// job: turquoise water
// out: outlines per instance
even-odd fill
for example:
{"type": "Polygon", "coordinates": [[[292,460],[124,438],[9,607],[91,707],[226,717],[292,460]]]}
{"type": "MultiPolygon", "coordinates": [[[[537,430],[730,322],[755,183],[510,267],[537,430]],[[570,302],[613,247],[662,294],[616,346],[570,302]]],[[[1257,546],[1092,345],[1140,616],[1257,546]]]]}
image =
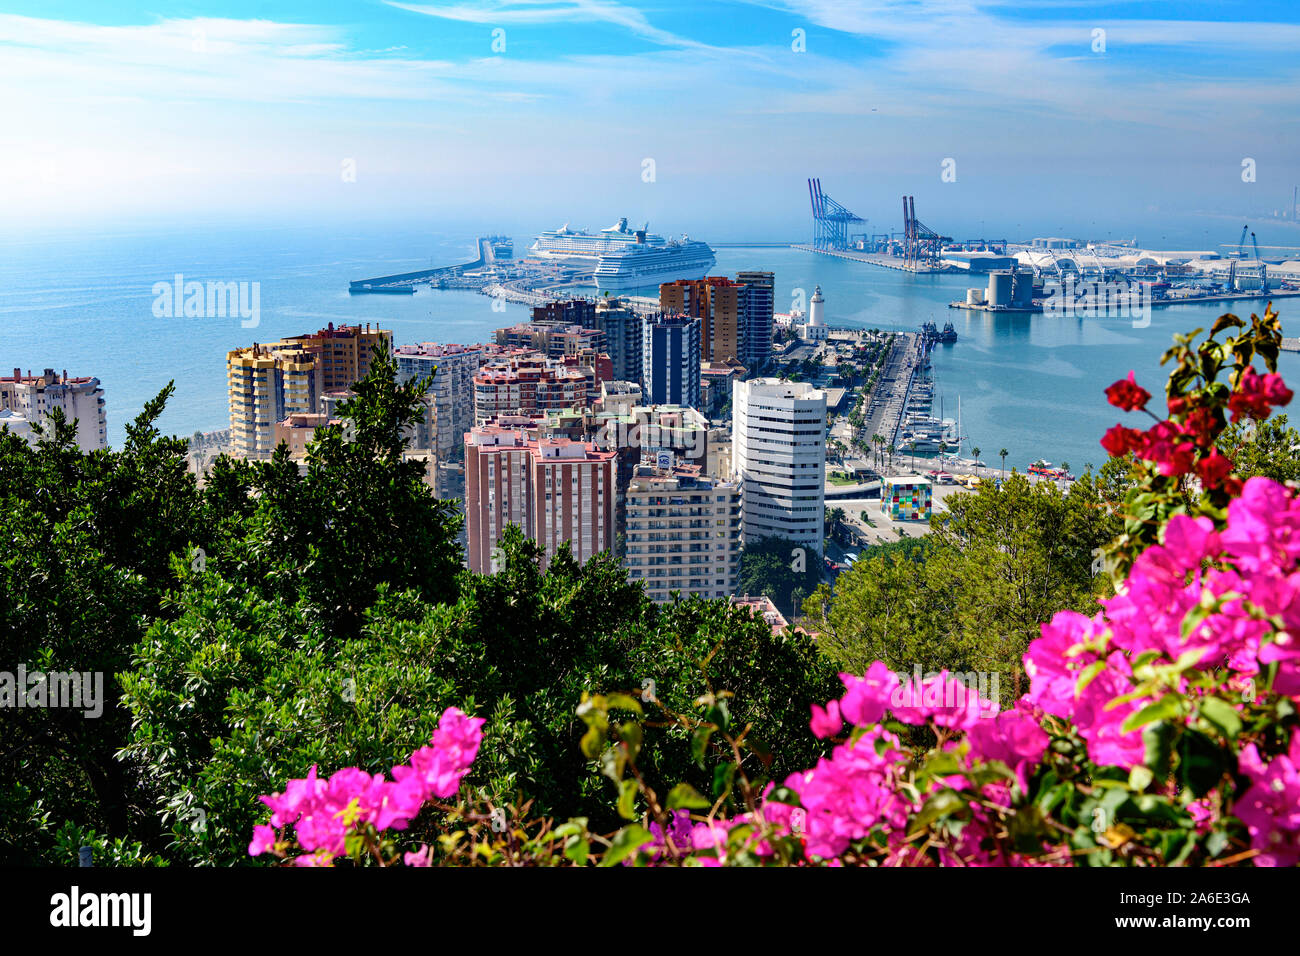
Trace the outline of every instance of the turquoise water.
{"type": "MultiPolygon", "coordinates": [[[[121,445],[125,422],[172,378],[177,389],[161,422],[164,430],[183,435],[227,425],[225,353],[235,347],[337,324],[376,323],[393,330],[398,344],[422,341],[468,342],[485,340],[495,328],[527,319],[528,309],[467,292],[420,291],[414,296],[349,296],[349,280],[470,260],[475,256],[473,228],[440,230],[368,225],[269,229],[208,228],[179,234],[137,233],[0,241],[0,368],[45,368],[99,376],[106,392],[110,444],[121,445]],[[248,330],[235,318],[155,318],[153,285],[180,272],[188,280],[261,282],[261,325],[248,330]]],[[[715,273],[762,268],[776,273],[778,311],[787,311],[799,288],[810,298],[814,285],[822,285],[829,323],[910,330],[927,320],[954,322],[960,340],[935,352],[935,377],[946,415],[955,415],[959,396],[965,433],[991,463],[1002,446],[1009,450],[1008,465],[1023,466],[1039,456],[1078,469],[1104,460],[1097,439],[1122,414],[1106,405],[1101,389],[1132,369],[1153,394],[1164,385],[1158,359],[1174,332],[1208,325],[1224,308],[1210,304],[1155,309],[1150,327],[1135,330],[1128,321],[995,316],[946,308],[977,280],[956,276],[917,276],[789,249],[720,249],[715,273]]],[[[1292,380],[1300,380],[1300,356],[1286,354],[1281,369],[1292,380]]],[[[1300,331],[1300,303],[1291,319],[1284,299],[1281,310],[1288,335],[1300,331]]]]}
{"type": "MultiPolygon", "coordinates": [[[[796,290],[822,286],[828,324],[913,330],[931,318],[941,327],[950,320],[959,334],[956,344],[936,346],[933,361],[937,397],[942,395],[944,415],[956,418],[959,397],[966,454],[977,445],[985,462],[996,464],[999,449],[1008,449],[1007,465],[1022,469],[1037,457],[1068,464],[1078,474],[1086,464],[1100,465],[1107,457],[1098,440],[1108,427],[1127,417],[1135,427],[1151,420],[1144,415],[1126,415],[1107,404],[1103,389],[1134,369],[1139,382],[1155,395],[1152,410],[1163,412],[1162,392],[1167,375],[1159,360],[1175,333],[1208,327],[1223,311],[1262,312],[1265,302],[1183,305],[1152,309],[1150,327],[1136,329],[1128,319],[1055,319],[1040,315],[998,315],[947,308],[949,302],[965,298],[966,287],[986,284],[980,278],[955,275],[915,276],[856,262],[792,250],[723,249],[718,252],[718,272],[761,267],[776,272],[778,312],[788,308],[796,290]]],[[[1300,300],[1281,300],[1278,306],[1287,335],[1300,334],[1300,300]]],[[[1279,368],[1291,382],[1300,380],[1300,354],[1283,353],[1279,368]]]]}

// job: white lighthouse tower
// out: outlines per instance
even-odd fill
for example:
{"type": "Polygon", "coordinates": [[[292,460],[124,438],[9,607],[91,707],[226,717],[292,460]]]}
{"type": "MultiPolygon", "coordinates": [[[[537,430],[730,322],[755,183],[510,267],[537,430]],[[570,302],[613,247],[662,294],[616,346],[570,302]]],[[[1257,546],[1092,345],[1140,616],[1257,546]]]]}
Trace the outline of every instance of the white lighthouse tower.
{"type": "Polygon", "coordinates": [[[810,301],[809,320],[805,328],[805,338],[814,341],[826,340],[828,332],[824,318],[824,299],[819,285],[817,285],[810,301]]]}

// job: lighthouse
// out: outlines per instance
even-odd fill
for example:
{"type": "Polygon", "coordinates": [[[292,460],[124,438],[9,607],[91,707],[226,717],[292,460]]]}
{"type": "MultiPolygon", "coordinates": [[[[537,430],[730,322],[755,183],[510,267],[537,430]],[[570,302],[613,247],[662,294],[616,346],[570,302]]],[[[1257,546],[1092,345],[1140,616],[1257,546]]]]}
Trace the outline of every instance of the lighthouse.
{"type": "Polygon", "coordinates": [[[826,340],[828,331],[825,325],[824,314],[824,300],[820,286],[816,286],[814,293],[810,301],[809,320],[805,328],[805,338],[814,341],[826,340]]]}

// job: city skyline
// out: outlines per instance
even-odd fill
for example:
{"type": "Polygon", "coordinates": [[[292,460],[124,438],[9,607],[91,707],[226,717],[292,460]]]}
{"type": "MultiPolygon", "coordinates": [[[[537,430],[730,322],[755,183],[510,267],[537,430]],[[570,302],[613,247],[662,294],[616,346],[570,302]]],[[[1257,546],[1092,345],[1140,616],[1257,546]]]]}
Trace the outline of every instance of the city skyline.
{"type": "Polygon", "coordinates": [[[10,105],[8,147],[0,156],[0,178],[10,185],[1,222],[6,232],[76,222],[315,221],[406,217],[453,224],[488,219],[513,233],[565,220],[597,228],[618,215],[717,240],[761,234],[800,239],[807,230],[805,179],[812,174],[877,229],[896,228],[898,195],[915,194],[920,208],[969,233],[1089,232],[1117,235],[1164,218],[1266,216],[1286,210],[1299,174],[1293,51],[1300,42],[1300,15],[1285,4],[998,4],[763,2],[634,4],[587,0],[434,4],[198,2],[169,17],[139,3],[46,5],[18,0],[0,15],[0,84],[10,105]]]}

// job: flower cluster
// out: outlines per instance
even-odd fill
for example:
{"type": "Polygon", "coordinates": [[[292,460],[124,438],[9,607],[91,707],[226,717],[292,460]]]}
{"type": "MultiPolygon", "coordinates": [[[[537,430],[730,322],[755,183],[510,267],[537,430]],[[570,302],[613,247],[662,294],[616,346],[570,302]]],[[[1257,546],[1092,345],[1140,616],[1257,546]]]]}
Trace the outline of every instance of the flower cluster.
{"type": "MultiPolygon", "coordinates": [[[[1206,488],[1223,488],[1228,494],[1236,494],[1241,486],[1232,478],[1233,462],[1218,450],[1214,442],[1226,425],[1222,401],[1208,392],[1170,396],[1168,403],[1170,419],[1160,420],[1146,431],[1117,424],[1109,429],[1100,442],[1111,456],[1119,457],[1131,453],[1154,464],[1161,475],[1174,478],[1194,474],[1206,488]]],[[[1266,419],[1274,407],[1288,404],[1294,395],[1276,372],[1260,375],[1248,364],[1242,371],[1236,388],[1228,395],[1226,405],[1234,422],[1246,416],[1257,419],[1266,419]]],[[[1105,389],[1109,403],[1126,411],[1145,410],[1151,394],[1136,383],[1134,371],[1126,379],[1118,381],[1105,389]]]]}
{"type": "MultiPolygon", "coordinates": [[[[1059,612],[1029,648],[1024,661],[1032,683],[1027,699],[1048,713],[1070,720],[1086,744],[1093,763],[1130,769],[1144,763],[1145,747],[1141,730],[1123,731],[1123,723],[1136,709],[1154,703],[1150,698],[1126,699],[1132,689],[1131,661],[1142,658],[1150,665],[1181,663],[1185,674],[1212,674],[1236,695],[1236,712],[1267,693],[1300,700],[1300,652],[1292,635],[1300,631],[1300,502],[1285,488],[1265,478],[1251,478],[1229,506],[1227,526],[1219,532],[1209,519],[1176,515],[1166,524],[1163,543],[1143,551],[1116,596],[1101,602],[1104,609],[1091,618],[1071,612],[1059,612]],[[1080,689],[1087,671],[1102,660],[1105,666],[1080,689]]],[[[1300,860],[1300,785],[1295,758],[1300,757],[1300,736],[1292,735],[1290,754],[1265,763],[1252,742],[1241,750],[1240,770],[1254,785],[1237,803],[1236,814],[1247,824],[1261,861],[1300,860]]]]}
{"type": "MultiPolygon", "coordinates": [[[[393,780],[352,767],[339,770],[325,780],[318,778],[315,765],[304,779],[289,780],[284,792],[259,798],[273,811],[269,825],[256,825],[248,853],[255,856],[275,851],[280,840],[277,830],[293,825],[298,845],[307,853],[292,859],[296,866],[326,865],[346,853],[346,837],[352,832],[372,825],[377,830],[404,830],[429,798],[449,798],[457,792],[481,745],[483,718],[470,718],[456,708],[448,708],[442,715],[430,745],[415,751],[407,764],[392,767],[393,780]]],[[[408,855],[407,864],[427,861],[427,850],[408,855]]]]}
{"type": "MultiPolygon", "coordinates": [[[[993,820],[1000,808],[1012,814],[1013,792],[1006,781],[984,782],[974,793],[964,790],[965,821],[955,838],[928,857],[907,841],[924,794],[906,782],[905,771],[914,762],[895,737],[879,725],[887,718],[941,732],[942,750],[960,755],[967,773],[994,762],[1010,769],[1022,799],[1048,756],[1051,738],[1042,725],[1051,716],[1082,740],[1092,765],[1132,771],[1149,761],[1142,727],[1127,724],[1170,687],[1139,694],[1135,661],[1147,671],[1163,666],[1177,670],[1172,693],[1186,697],[1188,722],[1221,680],[1229,693],[1217,702],[1243,716],[1248,702],[1270,695],[1300,699],[1300,650],[1290,635],[1300,632],[1300,503],[1287,489],[1265,478],[1252,478],[1229,507],[1226,526],[1219,531],[1209,519],[1175,515],[1165,526],[1163,542],[1142,552],[1117,593],[1092,617],[1070,611],[1058,612],[1023,658],[1031,689],[1010,709],[987,718],[981,702],[955,700],[947,673],[904,683],[880,661],[860,677],[842,673],[844,697],[812,708],[811,730],[822,739],[842,732],[844,719],[860,729],[815,766],[784,781],[806,812],[806,854],[831,861],[875,832],[883,838],[887,865],[1070,865],[1068,847],[1046,845],[1030,854],[1009,851],[993,820]],[[1193,692],[1189,683],[1199,674],[1208,678],[1193,692]]],[[[1251,784],[1228,808],[1245,827],[1260,866],[1300,863],[1300,733],[1292,733],[1289,752],[1266,759],[1253,742],[1242,746],[1238,770],[1251,784]]],[[[1218,796],[1188,802],[1192,830],[1205,834],[1217,818],[1218,796]]],[[[779,830],[790,826],[791,807],[767,801],[763,815],[779,830]]],[[[938,782],[960,792],[967,781],[955,774],[938,782]]],[[[724,834],[736,821],[712,821],[708,833],[724,834]]]]}

